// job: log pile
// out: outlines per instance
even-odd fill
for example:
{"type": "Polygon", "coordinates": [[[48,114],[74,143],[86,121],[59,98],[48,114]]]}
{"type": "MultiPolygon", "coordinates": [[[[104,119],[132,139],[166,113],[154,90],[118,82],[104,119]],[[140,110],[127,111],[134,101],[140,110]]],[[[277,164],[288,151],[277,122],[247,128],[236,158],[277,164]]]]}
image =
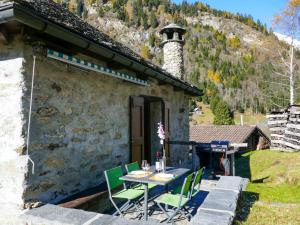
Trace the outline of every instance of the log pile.
{"type": "Polygon", "coordinates": [[[267,115],[268,121],[268,125],[271,132],[271,146],[274,148],[281,148],[284,138],[285,130],[287,125],[289,114],[287,110],[279,110],[277,111],[272,111],[271,114],[267,115]]]}
{"type": "Polygon", "coordinates": [[[300,150],[300,105],[292,105],[287,110],[283,110],[273,111],[267,116],[268,120],[268,125],[271,132],[271,144],[272,148],[282,149],[283,150],[296,151],[300,150]]]}

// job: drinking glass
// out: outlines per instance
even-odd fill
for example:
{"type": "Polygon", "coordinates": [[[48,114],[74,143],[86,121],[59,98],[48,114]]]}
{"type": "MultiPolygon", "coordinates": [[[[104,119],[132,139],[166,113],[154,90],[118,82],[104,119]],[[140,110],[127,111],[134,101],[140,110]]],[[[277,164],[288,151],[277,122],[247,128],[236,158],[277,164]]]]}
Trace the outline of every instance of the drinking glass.
{"type": "Polygon", "coordinates": [[[145,170],[148,171],[150,170],[150,165],[151,164],[147,163],[146,164],[145,170]]]}
{"type": "Polygon", "coordinates": [[[147,165],[147,160],[142,160],[142,165],[141,166],[144,171],[147,165]]]}

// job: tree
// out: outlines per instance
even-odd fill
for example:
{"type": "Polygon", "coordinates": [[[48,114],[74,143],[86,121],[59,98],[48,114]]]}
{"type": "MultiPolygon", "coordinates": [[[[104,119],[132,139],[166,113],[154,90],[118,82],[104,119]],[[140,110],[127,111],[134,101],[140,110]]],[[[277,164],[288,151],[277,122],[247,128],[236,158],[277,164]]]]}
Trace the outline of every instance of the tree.
{"type": "Polygon", "coordinates": [[[235,37],[229,38],[228,42],[229,40],[229,45],[233,48],[238,48],[240,45],[240,39],[238,37],[234,36],[235,37]]]}
{"type": "Polygon", "coordinates": [[[146,59],[150,59],[151,57],[151,55],[149,47],[146,45],[145,45],[141,48],[141,52],[140,53],[142,57],[146,59]]]}
{"type": "Polygon", "coordinates": [[[153,10],[150,15],[150,24],[152,28],[156,28],[158,26],[158,22],[155,14],[153,10]]]}
{"type": "Polygon", "coordinates": [[[150,33],[149,38],[149,45],[152,47],[156,46],[155,45],[155,34],[154,33],[150,33]]]}
{"type": "MultiPolygon", "coordinates": [[[[288,36],[290,40],[289,47],[289,52],[288,57],[284,57],[283,53],[279,51],[280,58],[282,62],[282,71],[273,73],[277,76],[280,76],[284,78],[288,79],[289,95],[290,93],[289,100],[290,105],[293,105],[295,102],[295,90],[299,89],[300,87],[295,87],[295,78],[296,74],[295,67],[296,67],[295,60],[295,41],[296,37],[300,34],[300,20],[299,22],[300,14],[300,0],[289,0],[285,9],[280,15],[276,15],[274,19],[274,24],[283,32],[288,36]]],[[[277,82],[283,86],[287,85],[282,82],[277,82]]]]}
{"type": "Polygon", "coordinates": [[[214,114],[214,122],[212,122],[216,125],[229,125],[234,124],[234,122],[231,116],[231,114],[229,108],[229,107],[225,101],[220,100],[215,107],[214,114]]]}
{"type": "Polygon", "coordinates": [[[142,24],[145,30],[147,30],[149,27],[148,21],[148,17],[147,13],[144,13],[144,14],[142,18],[142,24]]]}
{"type": "Polygon", "coordinates": [[[134,8],[132,2],[133,1],[127,1],[127,3],[125,7],[125,9],[127,13],[129,22],[131,22],[133,20],[134,16],[134,8]]]}

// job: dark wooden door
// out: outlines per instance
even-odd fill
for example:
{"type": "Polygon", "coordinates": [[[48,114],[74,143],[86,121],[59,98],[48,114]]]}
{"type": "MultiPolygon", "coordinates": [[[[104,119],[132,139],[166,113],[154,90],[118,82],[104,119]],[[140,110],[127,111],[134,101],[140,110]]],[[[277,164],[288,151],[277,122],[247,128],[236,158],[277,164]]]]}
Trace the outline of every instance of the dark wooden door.
{"type": "Polygon", "coordinates": [[[165,148],[167,160],[167,162],[170,162],[170,143],[169,145],[170,137],[170,131],[171,133],[170,124],[171,126],[170,122],[171,110],[171,105],[168,101],[164,101],[163,107],[164,119],[163,117],[164,122],[165,134],[165,148]]]}
{"type": "Polygon", "coordinates": [[[130,109],[131,137],[131,161],[133,162],[137,161],[141,164],[142,159],[144,159],[144,107],[144,98],[142,97],[138,97],[132,96],[134,97],[131,97],[130,105],[130,109]]]}

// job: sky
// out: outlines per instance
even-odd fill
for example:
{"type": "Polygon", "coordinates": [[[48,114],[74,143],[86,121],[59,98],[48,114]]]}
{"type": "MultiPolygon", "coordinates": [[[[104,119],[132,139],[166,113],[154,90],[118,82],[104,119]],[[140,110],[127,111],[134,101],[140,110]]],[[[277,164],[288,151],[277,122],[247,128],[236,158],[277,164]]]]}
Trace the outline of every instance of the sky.
{"type": "MultiPolygon", "coordinates": [[[[266,23],[269,28],[272,26],[272,20],[273,16],[283,10],[288,0],[198,0],[201,2],[205,3],[209,5],[213,8],[229,11],[235,13],[239,12],[239,13],[252,15],[255,20],[259,19],[262,23],[266,23]]],[[[182,0],[173,0],[173,2],[178,3],[182,2],[182,0]]],[[[195,2],[195,0],[186,0],[191,3],[195,2]]]]}

